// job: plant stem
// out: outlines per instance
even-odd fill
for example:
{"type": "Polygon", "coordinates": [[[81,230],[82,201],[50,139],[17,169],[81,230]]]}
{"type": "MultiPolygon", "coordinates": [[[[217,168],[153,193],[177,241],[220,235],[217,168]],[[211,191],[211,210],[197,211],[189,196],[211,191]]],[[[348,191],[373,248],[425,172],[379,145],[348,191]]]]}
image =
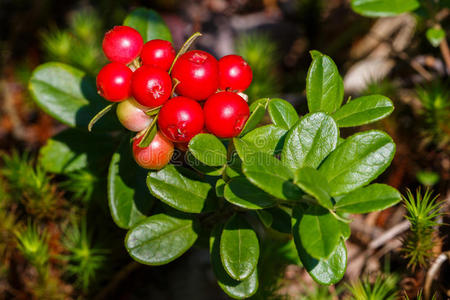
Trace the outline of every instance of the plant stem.
{"type": "Polygon", "coordinates": [[[450,251],[445,252],[440,254],[432,265],[427,273],[424,288],[424,296],[425,300],[431,299],[430,298],[430,291],[433,279],[435,277],[441,266],[446,260],[450,258],[450,251]]]}
{"type": "Polygon", "coordinates": [[[450,52],[448,44],[446,38],[445,38],[441,41],[440,46],[440,50],[446,65],[447,71],[450,72],[450,52]]]}

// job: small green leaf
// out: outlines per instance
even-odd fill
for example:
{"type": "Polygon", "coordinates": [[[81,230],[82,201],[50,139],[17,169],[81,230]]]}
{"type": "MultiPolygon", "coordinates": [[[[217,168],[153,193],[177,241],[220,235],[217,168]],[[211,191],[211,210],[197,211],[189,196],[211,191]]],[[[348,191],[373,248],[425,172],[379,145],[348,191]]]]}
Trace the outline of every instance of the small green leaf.
{"type": "Polygon", "coordinates": [[[272,214],[265,210],[257,210],[256,213],[258,217],[261,222],[266,228],[270,228],[273,222],[273,218],[272,214]]]}
{"type": "Polygon", "coordinates": [[[164,214],[158,214],[147,218],[138,224],[128,232],[125,240],[125,244],[128,252],[132,258],[141,263],[149,265],[161,265],[169,263],[179,257],[184,253],[193,245],[197,238],[198,222],[194,219],[175,217],[164,214]]]}
{"type": "Polygon", "coordinates": [[[304,191],[315,198],[321,206],[331,209],[333,206],[330,195],[329,194],[330,188],[327,181],[319,171],[310,167],[305,167],[298,170],[295,174],[294,183],[296,184],[304,191]]]}
{"type": "Polygon", "coordinates": [[[167,26],[164,21],[159,14],[155,11],[150,9],[142,8],[137,8],[130,13],[124,20],[124,25],[129,26],[137,30],[141,35],[144,41],[144,43],[154,39],[159,39],[166,40],[172,42],[172,36],[167,26]]]}
{"type": "Polygon", "coordinates": [[[300,221],[299,220],[298,232],[294,232],[294,235],[299,234],[301,243],[308,254],[317,259],[328,258],[338,245],[341,234],[339,221],[325,208],[314,205],[308,208],[304,213],[300,221]]]}
{"type": "Polygon", "coordinates": [[[288,130],[294,126],[297,122],[299,118],[297,113],[293,106],[288,102],[282,99],[275,98],[270,100],[268,107],[268,111],[272,121],[275,126],[288,130]]]}
{"type": "Polygon", "coordinates": [[[189,150],[197,160],[209,166],[224,166],[227,162],[227,150],[223,144],[218,138],[211,134],[197,134],[189,143],[189,150]]]}
{"type": "Polygon", "coordinates": [[[391,114],[394,109],[394,107],[390,99],[381,95],[369,95],[371,96],[366,96],[355,99],[347,103],[334,113],[332,115],[339,127],[347,127],[358,126],[374,122],[382,119],[391,114]]]}
{"type": "Polygon", "coordinates": [[[153,196],[149,194],[146,187],[145,178],[147,171],[139,167],[135,162],[131,153],[131,146],[127,137],[114,154],[110,164],[108,176],[108,203],[112,217],[117,226],[124,229],[129,229],[137,223],[146,218],[155,200],[153,196]]]}
{"type": "Polygon", "coordinates": [[[210,176],[221,176],[223,173],[226,166],[222,166],[214,167],[206,165],[201,162],[194,157],[190,152],[186,152],[185,155],[186,162],[194,169],[203,174],[210,176]]]}
{"type": "Polygon", "coordinates": [[[245,160],[246,155],[250,155],[255,152],[263,152],[271,155],[280,153],[284,142],[284,138],[287,132],[285,129],[271,125],[265,125],[257,128],[251,131],[242,138],[241,139],[235,138],[235,147],[242,160],[245,160]]]}
{"type": "Polygon", "coordinates": [[[164,168],[156,172],[149,172],[147,179],[147,185],[151,193],[156,197],[168,205],[180,211],[191,213],[197,213],[204,212],[210,209],[215,200],[214,191],[211,185],[198,179],[195,175],[185,168],[173,166],[169,164],[164,168]]]}
{"type": "Polygon", "coordinates": [[[210,252],[212,268],[217,280],[219,285],[224,291],[227,295],[233,298],[238,299],[245,299],[250,297],[256,293],[259,284],[258,279],[258,271],[256,267],[254,271],[247,279],[240,281],[235,280],[228,275],[223,266],[220,256],[220,238],[223,228],[223,224],[217,224],[213,229],[211,233],[210,240],[210,252]]]}
{"type": "Polygon", "coordinates": [[[279,199],[288,200],[298,200],[302,195],[301,190],[292,182],[293,176],[293,172],[280,161],[274,157],[265,153],[257,152],[246,156],[247,159],[243,162],[242,168],[245,175],[249,180],[251,182],[261,189],[279,199]]]}
{"type": "Polygon", "coordinates": [[[215,188],[217,197],[224,197],[224,191],[226,184],[226,182],[221,178],[217,180],[215,188]]]}
{"type": "Polygon", "coordinates": [[[156,135],[157,131],[157,127],[156,125],[158,117],[158,115],[156,115],[152,120],[150,124],[146,129],[144,133],[144,135],[138,145],[138,147],[143,148],[145,148],[149,146],[153,140],[156,135]]]}
{"type": "Polygon", "coordinates": [[[246,123],[239,136],[243,136],[244,135],[255,128],[257,126],[264,116],[266,111],[268,101],[270,101],[266,98],[262,99],[260,99],[254,102],[250,107],[250,111],[251,113],[246,123]]]}
{"type": "Polygon", "coordinates": [[[306,82],[306,90],[308,106],[310,112],[320,112],[332,113],[338,109],[342,104],[344,93],[343,81],[333,60],[329,57],[317,51],[312,51],[313,61],[308,71],[306,82]]]}
{"type": "Polygon", "coordinates": [[[391,138],[385,133],[377,130],[372,130],[356,134],[350,137],[332,152],[322,164],[318,170],[327,178],[331,188],[330,196],[336,196],[347,193],[367,184],[381,174],[389,165],[395,153],[395,145],[391,138]]]}
{"type": "Polygon", "coordinates": [[[244,177],[236,177],[231,179],[225,187],[224,194],[225,199],[234,205],[248,209],[261,209],[266,208],[272,206],[276,204],[276,200],[269,194],[260,189],[252,184],[244,177]]]}
{"type": "Polygon", "coordinates": [[[290,234],[291,232],[291,215],[284,209],[280,207],[275,207],[263,210],[271,214],[272,216],[273,221],[271,225],[271,228],[281,233],[290,234]]]}
{"type": "MultiPolygon", "coordinates": [[[[111,104],[98,95],[96,87],[95,78],[89,77],[82,71],[62,63],[50,62],[41,65],[34,70],[30,79],[29,88],[31,94],[39,107],[55,119],[71,127],[77,127],[86,130],[92,118],[100,111],[111,104]]],[[[96,130],[107,131],[115,130],[123,128],[118,121],[114,114],[108,114],[96,123],[96,130]]]]}
{"type": "Polygon", "coordinates": [[[112,103],[104,108],[93,117],[90,121],[88,125],[88,131],[91,132],[92,130],[92,128],[97,121],[99,120],[105,115],[114,107],[115,103],[112,103]]]}
{"type": "MultiPolygon", "coordinates": [[[[171,74],[173,68],[179,57],[188,51],[188,50],[197,39],[203,35],[199,32],[196,32],[190,36],[184,43],[183,45],[178,52],[169,69],[169,74],[171,74]]],[[[173,78],[173,83],[172,92],[170,97],[172,98],[174,94],[176,86],[181,82],[176,78],[173,78]]]]}
{"type": "Polygon", "coordinates": [[[229,276],[236,280],[241,281],[249,277],[255,271],[259,257],[259,243],[258,238],[255,232],[247,222],[243,218],[238,215],[234,215],[226,223],[221,235],[220,244],[220,255],[223,266],[229,276]]]}
{"type": "Polygon", "coordinates": [[[362,15],[370,17],[381,17],[394,16],[406,12],[412,11],[418,8],[420,4],[418,0],[352,0],[351,3],[352,9],[356,12],[362,15]]]}
{"type": "Polygon", "coordinates": [[[442,41],[443,40],[444,40],[446,36],[445,31],[441,28],[429,28],[426,32],[426,36],[428,40],[433,47],[438,47],[442,41]]]}
{"type": "Polygon", "coordinates": [[[336,147],[339,134],[337,126],[334,120],[328,115],[319,112],[306,115],[290,130],[286,136],[281,158],[283,162],[293,170],[308,166],[316,169],[320,164],[336,147]]]}
{"type": "Polygon", "coordinates": [[[340,198],[335,207],[337,211],[352,213],[366,213],[385,209],[397,203],[401,200],[401,194],[394,188],[384,184],[373,184],[366,187],[360,188],[353,191],[340,198]]]}
{"type": "Polygon", "coordinates": [[[340,224],[341,235],[344,240],[346,240],[350,237],[351,233],[351,229],[349,224],[344,222],[339,222],[340,224]]]}

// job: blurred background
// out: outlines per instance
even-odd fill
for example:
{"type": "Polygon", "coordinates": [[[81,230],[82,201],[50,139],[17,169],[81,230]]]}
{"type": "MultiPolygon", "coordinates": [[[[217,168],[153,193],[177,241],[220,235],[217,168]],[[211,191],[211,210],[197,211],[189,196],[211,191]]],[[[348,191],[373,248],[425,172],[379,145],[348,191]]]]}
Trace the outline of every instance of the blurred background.
{"type": "MultiPolygon", "coordinates": [[[[210,51],[218,58],[233,53],[243,56],[253,68],[254,80],[247,93],[251,102],[263,97],[278,97],[290,101],[302,116],[306,111],[305,80],[311,60],[309,50],[317,49],[334,59],[344,79],[346,97],[357,97],[368,94],[384,94],[394,101],[396,109],[390,117],[370,127],[387,131],[397,144],[397,152],[392,165],[380,180],[397,188],[408,199],[429,199],[435,209],[419,213],[410,206],[401,204],[387,210],[356,217],[352,225],[352,235],[348,242],[349,265],[344,280],[335,286],[323,287],[317,285],[298,264],[291,243],[272,243],[263,247],[260,286],[256,299],[397,299],[405,296],[414,300],[421,291],[442,299],[450,299],[449,234],[450,176],[450,54],[446,40],[433,37],[428,29],[438,28],[449,34],[450,1],[424,0],[415,12],[381,18],[369,18],[354,13],[348,0],[156,0],[151,1],[99,0],[62,1],[50,0],[0,0],[0,170],[0,299],[227,299],[216,283],[210,267],[208,250],[198,246],[168,266],[149,267],[133,263],[123,247],[124,231],[114,226],[108,209],[106,195],[106,168],[83,168],[65,175],[52,173],[41,165],[39,151],[48,139],[66,128],[35,106],[27,89],[29,77],[36,66],[47,61],[58,61],[73,65],[94,76],[106,62],[101,49],[103,34],[113,26],[121,23],[128,12],[139,6],[155,9],[161,14],[172,32],[176,50],[195,30],[204,33],[194,47],[210,51]]],[[[106,159],[113,149],[97,149],[106,159]]]]}

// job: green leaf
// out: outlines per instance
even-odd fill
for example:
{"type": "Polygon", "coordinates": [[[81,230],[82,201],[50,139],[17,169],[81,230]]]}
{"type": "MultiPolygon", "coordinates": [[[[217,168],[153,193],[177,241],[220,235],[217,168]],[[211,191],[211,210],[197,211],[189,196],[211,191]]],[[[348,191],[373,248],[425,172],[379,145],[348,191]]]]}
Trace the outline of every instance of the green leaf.
{"type": "Polygon", "coordinates": [[[149,146],[153,140],[156,135],[157,131],[157,125],[156,127],[158,116],[157,114],[152,120],[150,124],[146,129],[141,140],[138,145],[138,147],[143,148],[145,148],[149,146]]]}
{"type": "Polygon", "coordinates": [[[226,184],[226,182],[221,178],[217,180],[215,188],[217,197],[224,197],[224,191],[226,184]]]}
{"type": "Polygon", "coordinates": [[[233,298],[238,299],[243,299],[248,298],[255,294],[257,290],[259,285],[257,267],[253,272],[247,279],[240,281],[235,280],[228,275],[223,266],[220,256],[220,238],[223,228],[223,224],[217,224],[213,229],[211,233],[210,242],[210,252],[212,268],[217,280],[219,285],[224,291],[228,295],[233,298]]]}
{"type": "Polygon", "coordinates": [[[360,188],[353,191],[340,198],[335,206],[336,210],[351,213],[366,213],[385,209],[397,203],[401,200],[401,194],[394,188],[384,184],[373,184],[366,187],[360,188]]]}
{"type": "Polygon", "coordinates": [[[331,188],[330,196],[336,196],[347,193],[367,184],[381,174],[390,164],[395,152],[395,145],[391,138],[385,133],[377,130],[372,130],[356,134],[348,138],[330,154],[320,167],[319,170],[327,179],[331,188]]]}
{"type": "Polygon", "coordinates": [[[320,164],[336,147],[339,134],[337,126],[333,119],[328,115],[319,112],[306,115],[290,130],[286,136],[281,158],[283,162],[293,170],[308,166],[316,169],[320,164]]]}
{"type": "Polygon", "coordinates": [[[184,253],[193,245],[197,238],[198,225],[196,220],[185,218],[175,217],[164,214],[158,214],[147,218],[138,224],[128,232],[125,239],[125,243],[127,250],[131,257],[142,264],[153,265],[161,265],[169,263],[179,257],[184,253]]]}
{"type": "Polygon", "coordinates": [[[341,235],[344,240],[346,240],[350,237],[351,233],[351,229],[349,224],[344,222],[339,221],[340,225],[341,235]]]}
{"type": "MultiPolygon", "coordinates": [[[[279,207],[275,207],[263,210],[271,214],[272,216],[273,221],[271,225],[271,228],[277,231],[282,233],[289,234],[291,233],[291,216],[285,209],[279,207]]],[[[256,212],[260,212],[259,210],[256,212]]]]}
{"type": "Polygon", "coordinates": [[[298,231],[294,231],[294,235],[299,234],[301,243],[308,254],[317,259],[328,258],[338,245],[341,234],[339,220],[334,217],[328,210],[316,205],[311,205],[305,212],[299,222],[298,231]]]}
{"type": "Polygon", "coordinates": [[[443,40],[444,40],[446,36],[445,31],[441,28],[429,28],[426,32],[426,36],[428,40],[433,47],[438,47],[442,41],[443,40]]]}
{"type": "Polygon", "coordinates": [[[211,134],[197,134],[189,143],[189,150],[197,160],[209,166],[224,166],[227,162],[227,150],[223,144],[218,138],[211,134]]]}
{"type": "Polygon", "coordinates": [[[280,161],[274,157],[265,153],[257,152],[246,156],[247,159],[243,162],[242,168],[245,175],[249,180],[251,182],[261,189],[279,199],[288,200],[298,200],[302,195],[301,190],[292,182],[293,176],[293,172],[280,161]]]}
{"type": "Polygon", "coordinates": [[[45,170],[52,173],[65,174],[82,169],[87,168],[93,171],[105,170],[105,166],[107,166],[116,146],[116,141],[111,135],[107,134],[92,133],[90,134],[84,131],[69,128],[61,132],[50,139],[46,143],[40,150],[39,157],[39,163],[43,166],[45,170]]]}
{"type": "Polygon", "coordinates": [[[164,168],[156,172],[149,172],[147,179],[147,185],[151,193],[166,204],[180,211],[191,213],[198,213],[208,211],[214,203],[215,200],[214,191],[211,185],[198,179],[195,175],[187,169],[169,164],[164,168]]]}
{"type": "Polygon", "coordinates": [[[144,43],[151,40],[155,39],[159,39],[166,40],[172,42],[172,36],[167,26],[164,21],[159,14],[155,11],[150,9],[142,8],[137,8],[130,13],[124,20],[124,25],[129,26],[137,30],[141,35],[144,41],[144,43]]]}
{"type": "Polygon", "coordinates": [[[267,98],[262,98],[264,99],[259,99],[254,102],[250,107],[250,111],[251,113],[245,125],[240,134],[240,137],[244,135],[255,128],[259,123],[262,119],[264,117],[269,99],[267,98]]]}
{"type": "Polygon", "coordinates": [[[248,209],[261,209],[266,208],[272,206],[276,204],[276,200],[269,194],[260,189],[252,184],[244,177],[236,177],[231,179],[225,187],[224,194],[225,199],[234,205],[248,209]]]}
{"type": "MultiPolygon", "coordinates": [[[[41,65],[34,70],[30,79],[29,88],[31,94],[39,107],[55,119],[71,127],[78,127],[87,130],[88,125],[92,118],[100,111],[111,103],[103,99],[97,93],[95,78],[89,77],[82,71],[62,63],[50,62],[41,65]]],[[[96,130],[110,131],[122,128],[114,114],[107,114],[96,123],[96,130]]]]}
{"type": "Polygon", "coordinates": [[[201,162],[194,157],[192,153],[186,151],[185,156],[186,161],[191,167],[199,172],[209,176],[221,176],[226,166],[222,166],[214,167],[206,165],[201,162]]]}
{"type": "Polygon", "coordinates": [[[258,217],[258,218],[261,222],[266,228],[270,228],[273,222],[273,218],[272,214],[265,210],[257,210],[256,213],[258,217]]]}
{"type": "Polygon", "coordinates": [[[351,0],[351,6],[354,11],[362,15],[370,17],[381,17],[394,16],[406,12],[412,11],[418,8],[420,4],[418,0],[351,0]]]}
{"type": "Polygon", "coordinates": [[[220,255],[223,266],[229,276],[236,280],[241,281],[249,277],[255,271],[259,257],[259,243],[258,238],[255,232],[247,222],[243,218],[238,215],[234,215],[226,223],[221,235],[220,244],[220,255]]]}
{"type": "Polygon", "coordinates": [[[108,176],[108,203],[112,217],[117,226],[124,229],[129,229],[137,223],[145,219],[156,199],[149,194],[146,187],[145,178],[147,171],[139,167],[135,162],[132,156],[129,139],[125,139],[114,154],[110,164],[108,176]]]}
{"type": "Polygon", "coordinates": [[[294,126],[297,122],[299,118],[297,113],[294,107],[288,102],[282,99],[275,98],[270,100],[268,107],[268,111],[272,121],[275,126],[288,130],[294,126]]]}
{"type": "Polygon", "coordinates": [[[393,104],[389,98],[381,95],[371,95],[358,98],[351,101],[343,106],[332,115],[339,127],[347,127],[358,126],[374,122],[382,119],[391,114],[394,109],[393,104]]]}
{"type": "Polygon", "coordinates": [[[321,206],[331,209],[333,206],[330,195],[329,194],[330,188],[326,179],[319,171],[310,167],[305,167],[297,170],[295,174],[294,183],[296,184],[304,191],[315,198],[321,206]]]}
{"type": "Polygon", "coordinates": [[[234,140],[234,144],[237,151],[241,159],[245,160],[246,155],[250,155],[255,152],[263,152],[269,154],[276,154],[280,153],[284,142],[284,138],[287,132],[285,129],[271,125],[267,125],[265,126],[259,127],[253,130],[240,139],[236,138],[234,140]]]}
{"type": "Polygon", "coordinates": [[[306,90],[308,106],[310,112],[316,112],[320,111],[328,113],[332,113],[339,108],[343,100],[344,92],[343,81],[333,60],[329,57],[317,51],[312,51],[311,54],[313,58],[313,61],[308,71],[306,82],[306,90]]]}

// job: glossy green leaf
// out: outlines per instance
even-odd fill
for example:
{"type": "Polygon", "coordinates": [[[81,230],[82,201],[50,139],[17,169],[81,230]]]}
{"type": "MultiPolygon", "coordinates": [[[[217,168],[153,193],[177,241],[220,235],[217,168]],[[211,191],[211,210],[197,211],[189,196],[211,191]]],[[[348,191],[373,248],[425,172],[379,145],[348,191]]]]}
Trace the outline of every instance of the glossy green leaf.
{"type": "MultiPolygon", "coordinates": [[[[39,107],[55,119],[71,127],[78,127],[86,130],[91,119],[100,111],[110,104],[97,94],[95,78],[90,77],[80,70],[62,63],[50,62],[41,65],[34,70],[30,79],[29,88],[31,94],[39,107]]],[[[105,131],[116,130],[122,128],[114,113],[110,112],[96,123],[94,130],[101,130],[105,131]]]]}
{"type": "Polygon", "coordinates": [[[185,159],[188,164],[194,169],[203,174],[210,176],[221,176],[224,171],[225,167],[226,166],[217,166],[215,167],[206,165],[201,162],[194,157],[190,152],[186,152],[185,155],[185,159]]]}
{"type": "Polygon", "coordinates": [[[343,196],[335,205],[336,210],[351,213],[366,213],[385,209],[397,203],[401,200],[401,194],[394,188],[384,184],[373,184],[366,187],[357,189],[343,196]]]}
{"type": "Polygon", "coordinates": [[[289,234],[291,233],[291,216],[287,210],[286,212],[286,209],[279,207],[272,207],[274,208],[270,208],[263,210],[271,214],[272,216],[273,222],[272,220],[271,228],[277,231],[282,233],[289,234]]]}
{"type": "Polygon", "coordinates": [[[272,121],[275,126],[288,130],[294,126],[297,122],[299,118],[297,113],[294,107],[288,102],[282,99],[275,98],[270,100],[268,107],[268,111],[272,121]]]}
{"type": "MultiPolygon", "coordinates": [[[[334,217],[328,210],[319,206],[311,205],[304,213],[299,223],[298,229],[298,233],[300,236],[300,240],[306,252],[313,257],[317,259],[328,258],[338,245],[341,234],[339,220],[334,217]]],[[[293,233],[297,235],[297,232],[293,233]]]]}
{"type": "Polygon", "coordinates": [[[228,275],[223,266],[220,256],[220,237],[222,233],[223,225],[218,223],[213,229],[211,233],[210,240],[210,252],[212,268],[217,280],[219,285],[226,294],[233,298],[238,299],[245,299],[250,297],[256,293],[259,284],[258,279],[258,271],[256,267],[252,274],[246,279],[242,281],[235,280],[228,275]]]}
{"type": "Polygon", "coordinates": [[[220,255],[223,266],[229,276],[236,280],[241,281],[249,277],[255,271],[259,257],[259,243],[257,235],[245,219],[238,215],[234,215],[226,223],[222,232],[220,242],[220,255]]]}
{"type": "Polygon", "coordinates": [[[251,155],[247,155],[245,160],[242,165],[243,172],[250,182],[251,182],[261,189],[279,199],[287,200],[290,199],[295,200],[300,199],[302,192],[292,181],[293,175],[292,171],[279,160],[272,156],[265,153],[257,152],[251,155]]]}
{"type": "Polygon", "coordinates": [[[273,217],[271,213],[266,210],[258,210],[257,209],[256,214],[261,222],[266,228],[270,228],[273,222],[273,217]]]}
{"type": "Polygon", "coordinates": [[[215,188],[217,197],[224,197],[224,191],[226,184],[226,182],[221,178],[217,180],[215,188]]]}
{"type": "Polygon", "coordinates": [[[445,39],[446,35],[445,31],[441,28],[429,28],[426,32],[426,36],[428,40],[433,47],[438,47],[444,39],[445,39]]]}
{"type": "Polygon", "coordinates": [[[393,104],[389,98],[381,95],[371,95],[369,96],[365,96],[352,100],[343,106],[332,115],[339,127],[347,127],[358,126],[374,122],[382,119],[391,114],[394,109],[393,104]]]}
{"type": "Polygon", "coordinates": [[[312,51],[311,54],[313,58],[313,61],[308,71],[306,82],[306,90],[308,106],[310,112],[320,112],[332,113],[339,108],[343,100],[344,92],[343,81],[333,60],[329,57],[317,51],[312,51]]]}
{"type": "Polygon", "coordinates": [[[132,156],[131,150],[131,146],[126,138],[114,154],[110,163],[108,178],[108,203],[112,217],[117,226],[124,229],[129,229],[137,223],[146,218],[155,200],[153,196],[148,193],[146,186],[145,179],[147,171],[139,167],[135,162],[132,156]]]}
{"type": "Polygon", "coordinates": [[[106,165],[107,166],[116,146],[116,141],[111,135],[107,134],[92,133],[88,134],[84,131],[69,128],[59,133],[48,140],[44,146],[40,149],[39,156],[39,163],[43,166],[45,170],[52,173],[65,174],[82,169],[87,168],[93,171],[105,170],[106,165]]]}
{"type": "Polygon", "coordinates": [[[159,14],[155,11],[150,9],[142,8],[137,8],[130,13],[124,20],[124,25],[129,26],[137,30],[141,35],[144,41],[144,43],[153,39],[161,39],[166,40],[172,42],[172,36],[169,29],[159,14]]]}
{"type": "Polygon", "coordinates": [[[284,142],[284,138],[287,132],[285,129],[272,125],[265,125],[257,128],[253,130],[240,139],[236,138],[234,144],[237,151],[240,157],[244,160],[247,155],[251,155],[255,152],[263,152],[269,154],[276,154],[280,153],[284,142]]]}
{"type": "Polygon", "coordinates": [[[214,203],[215,199],[214,190],[210,184],[202,181],[194,174],[187,169],[169,164],[161,170],[156,172],[149,172],[147,179],[147,185],[151,193],[156,197],[168,205],[180,211],[191,213],[198,213],[208,211],[214,203]]]}
{"type": "Polygon", "coordinates": [[[169,263],[179,257],[184,253],[193,245],[197,238],[198,226],[197,221],[193,219],[170,216],[165,214],[158,214],[147,218],[135,226],[126,234],[125,245],[128,252],[132,258],[141,263],[149,265],[161,265],[169,263]]]}
{"type": "Polygon", "coordinates": [[[406,12],[412,11],[418,8],[420,4],[418,0],[351,0],[351,6],[354,11],[362,15],[370,17],[381,17],[394,16],[406,12]]]}
{"type": "Polygon", "coordinates": [[[331,188],[331,196],[336,196],[347,193],[367,184],[381,174],[389,165],[395,153],[395,145],[391,138],[385,133],[377,130],[372,130],[356,134],[348,138],[328,156],[319,169],[322,174],[327,178],[331,188]]]}
{"type": "Polygon", "coordinates": [[[329,194],[330,190],[329,184],[324,176],[318,171],[310,167],[305,167],[297,170],[294,179],[294,183],[298,185],[303,191],[312,196],[316,199],[321,206],[331,209],[333,207],[333,203],[329,194]]]}
{"type": "Polygon", "coordinates": [[[344,240],[346,240],[350,237],[351,233],[351,229],[349,223],[346,223],[341,221],[340,224],[341,235],[344,240]]]}
{"type": "Polygon", "coordinates": [[[337,126],[334,120],[329,116],[320,112],[306,115],[290,130],[286,136],[281,158],[283,162],[293,170],[308,166],[316,169],[320,164],[336,147],[339,134],[337,126]]]}
{"type": "Polygon", "coordinates": [[[227,151],[224,145],[218,138],[211,134],[197,134],[189,143],[189,150],[197,160],[209,166],[224,166],[227,162],[227,151]]]}
{"type": "Polygon", "coordinates": [[[269,99],[265,98],[264,99],[260,99],[254,102],[250,107],[250,111],[251,113],[244,127],[241,132],[240,136],[244,135],[255,128],[260,122],[264,116],[266,111],[267,105],[269,99]]]}
{"type": "Polygon", "coordinates": [[[251,183],[244,177],[235,177],[229,181],[224,190],[224,196],[226,200],[235,205],[241,207],[248,209],[261,209],[269,207],[275,205],[276,201],[274,197],[260,189],[251,183]]]}

